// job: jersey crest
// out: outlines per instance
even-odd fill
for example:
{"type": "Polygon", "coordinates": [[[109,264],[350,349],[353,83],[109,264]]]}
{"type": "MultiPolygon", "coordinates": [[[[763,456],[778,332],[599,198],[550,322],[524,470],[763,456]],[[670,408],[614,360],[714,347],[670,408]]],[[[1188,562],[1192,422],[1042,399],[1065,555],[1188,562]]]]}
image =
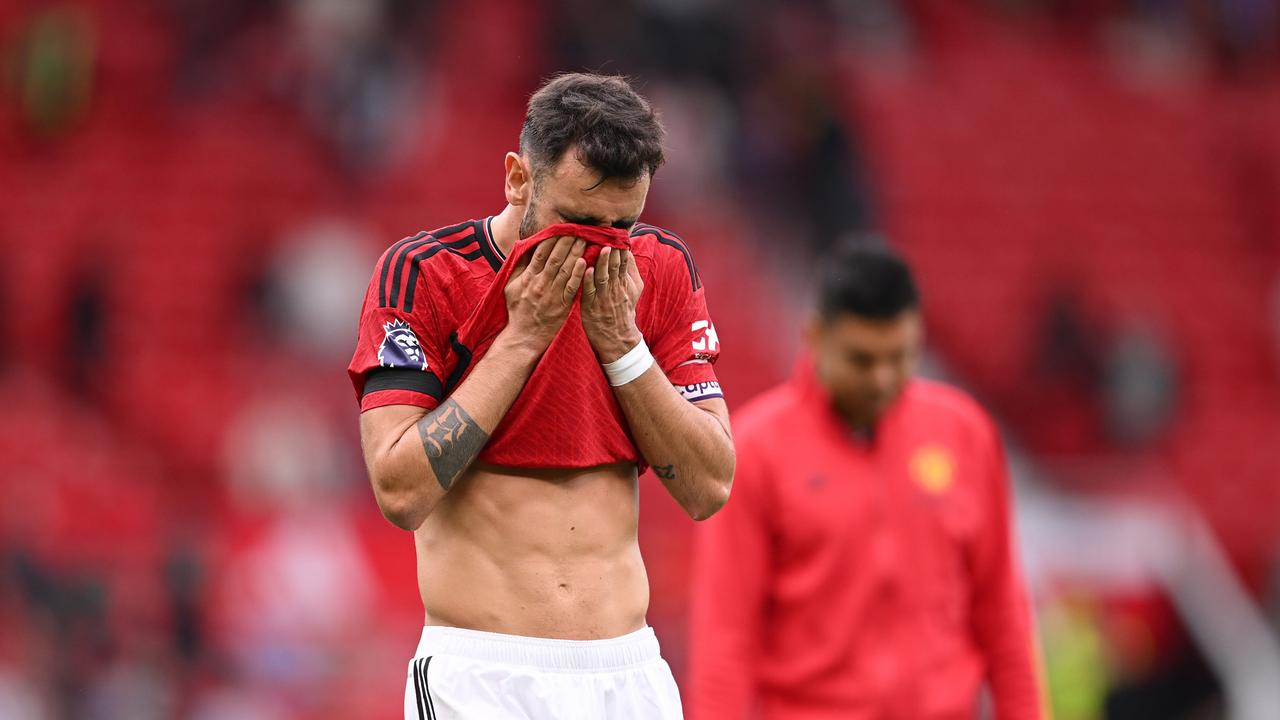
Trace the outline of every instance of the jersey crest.
{"type": "Polygon", "coordinates": [[[954,482],[955,468],[955,459],[947,449],[936,445],[929,445],[916,450],[910,461],[910,473],[919,485],[931,494],[938,495],[946,492],[954,482]]]}

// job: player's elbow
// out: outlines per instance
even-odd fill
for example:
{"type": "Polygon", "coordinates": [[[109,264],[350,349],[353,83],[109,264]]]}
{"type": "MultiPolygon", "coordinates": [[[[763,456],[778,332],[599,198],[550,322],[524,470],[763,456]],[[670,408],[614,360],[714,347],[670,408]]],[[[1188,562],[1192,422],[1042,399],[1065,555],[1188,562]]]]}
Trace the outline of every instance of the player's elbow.
{"type": "Polygon", "coordinates": [[[717,490],[710,496],[692,507],[687,507],[686,509],[692,519],[699,522],[703,521],[709,518],[719,511],[727,501],[728,493],[726,492],[722,493],[717,490]]]}
{"type": "Polygon", "coordinates": [[[708,489],[699,502],[685,508],[692,519],[699,522],[708,519],[722,508],[727,502],[731,493],[733,470],[732,460],[725,471],[717,473],[708,480],[708,489]]]}
{"type": "Polygon", "coordinates": [[[419,499],[406,492],[388,493],[378,492],[378,509],[383,511],[383,518],[400,529],[412,532],[421,526],[428,513],[419,499]]]}
{"type": "Polygon", "coordinates": [[[377,503],[384,517],[398,528],[408,531],[415,531],[425,520],[431,509],[421,493],[411,490],[412,486],[398,482],[394,475],[374,472],[370,474],[377,503]]]}
{"type": "Polygon", "coordinates": [[[392,524],[400,529],[412,532],[418,529],[426,518],[427,512],[420,509],[420,505],[403,496],[389,497],[379,495],[378,504],[383,516],[392,524]]]}

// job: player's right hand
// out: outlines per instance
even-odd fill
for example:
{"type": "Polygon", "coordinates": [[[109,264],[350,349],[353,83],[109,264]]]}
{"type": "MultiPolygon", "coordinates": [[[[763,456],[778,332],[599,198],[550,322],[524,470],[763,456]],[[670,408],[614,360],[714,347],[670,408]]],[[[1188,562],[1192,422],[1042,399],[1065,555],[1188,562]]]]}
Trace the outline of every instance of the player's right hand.
{"type": "Polygon", "coordinates": [[[508,328],[524,339],[535,343],[539,350],[544,350],[558,332],[571,309],[583,279],[587,264],[583,257],[586,247],[586,242],[566,235],[542,241],[531,253],[527,253],[514,270],[505,288],[505,296],[508,313],[508,328]]]}

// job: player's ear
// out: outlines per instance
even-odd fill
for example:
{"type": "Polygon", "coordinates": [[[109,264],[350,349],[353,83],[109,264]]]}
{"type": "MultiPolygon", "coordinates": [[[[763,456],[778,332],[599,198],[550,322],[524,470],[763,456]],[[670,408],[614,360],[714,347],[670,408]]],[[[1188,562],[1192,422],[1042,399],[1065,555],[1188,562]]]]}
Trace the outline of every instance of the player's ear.
{"type": "Polygon", "coordinates": [[[508,152],[505,157],[505,194],[507,202],[514,206],[524,206],[528,204],[532,192],[533,184],[532,174],[528,165],[521,156],[514,152],[508,152]]]}

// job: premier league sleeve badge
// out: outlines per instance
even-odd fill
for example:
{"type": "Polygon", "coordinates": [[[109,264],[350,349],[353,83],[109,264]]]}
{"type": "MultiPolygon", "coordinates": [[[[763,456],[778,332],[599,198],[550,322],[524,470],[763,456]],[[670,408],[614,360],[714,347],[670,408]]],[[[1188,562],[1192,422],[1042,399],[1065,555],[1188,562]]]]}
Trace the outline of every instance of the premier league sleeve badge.
{"type": "Polygon", "coordinates": [[[418,339],[408,324],[400,319],[383,324],[385,335],[378,352],[379,364],[385,368],[411,369],[425,371],[429,368],[427,360],[418,339]]]}

